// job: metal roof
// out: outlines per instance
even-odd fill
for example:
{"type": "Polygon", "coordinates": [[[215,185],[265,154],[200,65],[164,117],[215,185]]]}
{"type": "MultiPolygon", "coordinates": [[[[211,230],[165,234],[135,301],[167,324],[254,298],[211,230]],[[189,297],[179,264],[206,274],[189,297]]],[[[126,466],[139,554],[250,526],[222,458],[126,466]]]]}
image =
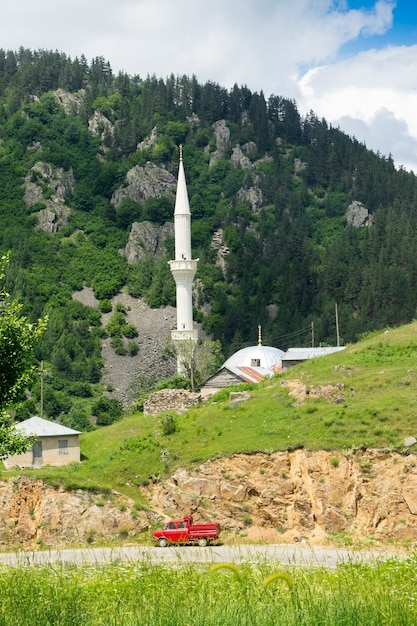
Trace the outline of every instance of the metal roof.
{"type": "Polygon", "coordinates": [[[19,423],[15,425],[16,429],[28,435],[47,436],[65,436],[81,434],[80,432],[51,421],[35,416],[19,423]]]}
{"type": "Polygon", "coordinates": [[[273,372],[269,369],[267,369],[260,367],[230,366],[225,366],[221,369],[226,369],[246,382],[254,382],[258,383],[266,377],[270,377],[273,372]]]}
{"type": "MultiPolygon", "coordinates": [[[[247,347],[240,350],[233,354],[230,358],[226,360],[223,366],[229,369],[231,367],[255,367],[253,361],[259,360],[261,369],[271,369],[280,364],[284,352],[277,348],[267,346],[257,345],[255,346],[247,347]]],[[[258,370],[260,368],[256,366],[258,370]]]]}
{"type": "Polygon", "coordinates": [[[346,346],[340,346],[336,347],[327,347],[305,348],[289,348],[282,357],[282,361],[302,361],[338,352],[344,350],[346,346]]]}

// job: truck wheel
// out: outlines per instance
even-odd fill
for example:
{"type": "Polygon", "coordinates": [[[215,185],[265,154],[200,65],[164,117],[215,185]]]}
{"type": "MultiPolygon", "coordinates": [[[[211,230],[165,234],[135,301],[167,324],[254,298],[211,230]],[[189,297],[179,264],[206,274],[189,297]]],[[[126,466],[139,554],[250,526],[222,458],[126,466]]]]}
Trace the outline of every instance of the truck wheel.
{"type": "Polygon", "coordinates": [[[158,540],[158,543],[159,547],[165,547],[169,544],[168,543],[166,539],[167,538],[162,537],[158,540]]]}
{"type": "Polygon", "coordinates": [[[198,544],[200,547],[204,547],[207,546],[208,541],[207,540],[205,537],[202,537],[198,539],[198,544]]]}

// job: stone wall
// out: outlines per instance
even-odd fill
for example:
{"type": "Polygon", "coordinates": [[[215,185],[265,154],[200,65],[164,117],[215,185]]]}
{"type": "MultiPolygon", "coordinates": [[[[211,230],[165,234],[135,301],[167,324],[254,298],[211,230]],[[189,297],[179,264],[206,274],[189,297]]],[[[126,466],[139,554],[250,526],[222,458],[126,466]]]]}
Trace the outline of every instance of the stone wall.
{"type": "Polygon", "coordinates": [[[147,399],[144,404],[144,416],[156,415],[168,410],[174,410],[177,412],[185,411],[189,407],[198,404],[201,398],[199,394],[193,393],[183,389],[165,389],[156,392],[147,399]]]}

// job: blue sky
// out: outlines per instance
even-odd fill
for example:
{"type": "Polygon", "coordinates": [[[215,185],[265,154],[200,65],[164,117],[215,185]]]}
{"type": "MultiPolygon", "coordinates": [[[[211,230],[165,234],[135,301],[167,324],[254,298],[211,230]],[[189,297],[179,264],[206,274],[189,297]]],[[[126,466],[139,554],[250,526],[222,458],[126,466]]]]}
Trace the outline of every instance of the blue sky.
{"type": "MultiPolygon", "coordinates": [[[[389,45],[399,46],[404,45],[408,46],[417,43],[417,2],[412,0],[396,0],[393,12],[393,25],[383,34],[364,37],[350,42],[344,47],[350,54],[362,50],[389,45]]],[[[359,0],[349,2],[350,9],[357,9],[362,8],[369,9],[373,7],[375,3],[373,0],[369,0],[362,2],[359,0]]]]}
{"type": "Polygon", "coordinates": [[[15,0],[4,5],[0,22],[0,48],[16,50],[20,47],[60,50],[73,58],[84,54],[88,60],[100,55],[109,60],[114,72],[121,70],[144,77],[149,74],[164,78],[172,74],[196,75],[199,81],[212,80],[228,88],[235,84],[246,85],[253,91],[263,91],[267,98],[271,93],[295,99],[302,114],[313,111],[383,155],[392,154],[396,165],[417,171],[417,0],[209,0],[72,0],[70,4],[50,0],[15,0]]]}

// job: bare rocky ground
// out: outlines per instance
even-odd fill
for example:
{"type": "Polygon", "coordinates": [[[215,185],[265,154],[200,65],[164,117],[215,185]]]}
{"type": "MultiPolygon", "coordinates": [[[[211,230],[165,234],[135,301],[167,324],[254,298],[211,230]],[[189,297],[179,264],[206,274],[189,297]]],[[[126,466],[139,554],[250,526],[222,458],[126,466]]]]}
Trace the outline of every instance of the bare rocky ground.
{"type": "MultiPolygon", "coordinates": [[[[120,293],[112,299],[113,309],[118,302],[124,305],[127,310],[127,322],[135,326],[138,331],[138,337],[134,339],[138,346],[138,353],[134,356],[118,356],[110,345],[110,337],[102,341],[102,356],[104,363],[103,381],[111,397],[116,398],[126,407],[130,406],[136,398],[137,392],[135,385],[141,379],[159,379],[171,376],[176,372],[176,363],[174,358],[166,356],[166,348],[171,336],[171,330],[176,328],[176,309],[170,306],[158,309],[151,309],[142,298],[133,298],[125,293],[120,293]]],[[[98,302],[94,296],[92,289],[85,287],[82,291],[75,293],[73,297],[87,306],[98,307],[98,302]]],[[[102,325],[107,324],[113,313],[102,314],[102,325]]]]}

